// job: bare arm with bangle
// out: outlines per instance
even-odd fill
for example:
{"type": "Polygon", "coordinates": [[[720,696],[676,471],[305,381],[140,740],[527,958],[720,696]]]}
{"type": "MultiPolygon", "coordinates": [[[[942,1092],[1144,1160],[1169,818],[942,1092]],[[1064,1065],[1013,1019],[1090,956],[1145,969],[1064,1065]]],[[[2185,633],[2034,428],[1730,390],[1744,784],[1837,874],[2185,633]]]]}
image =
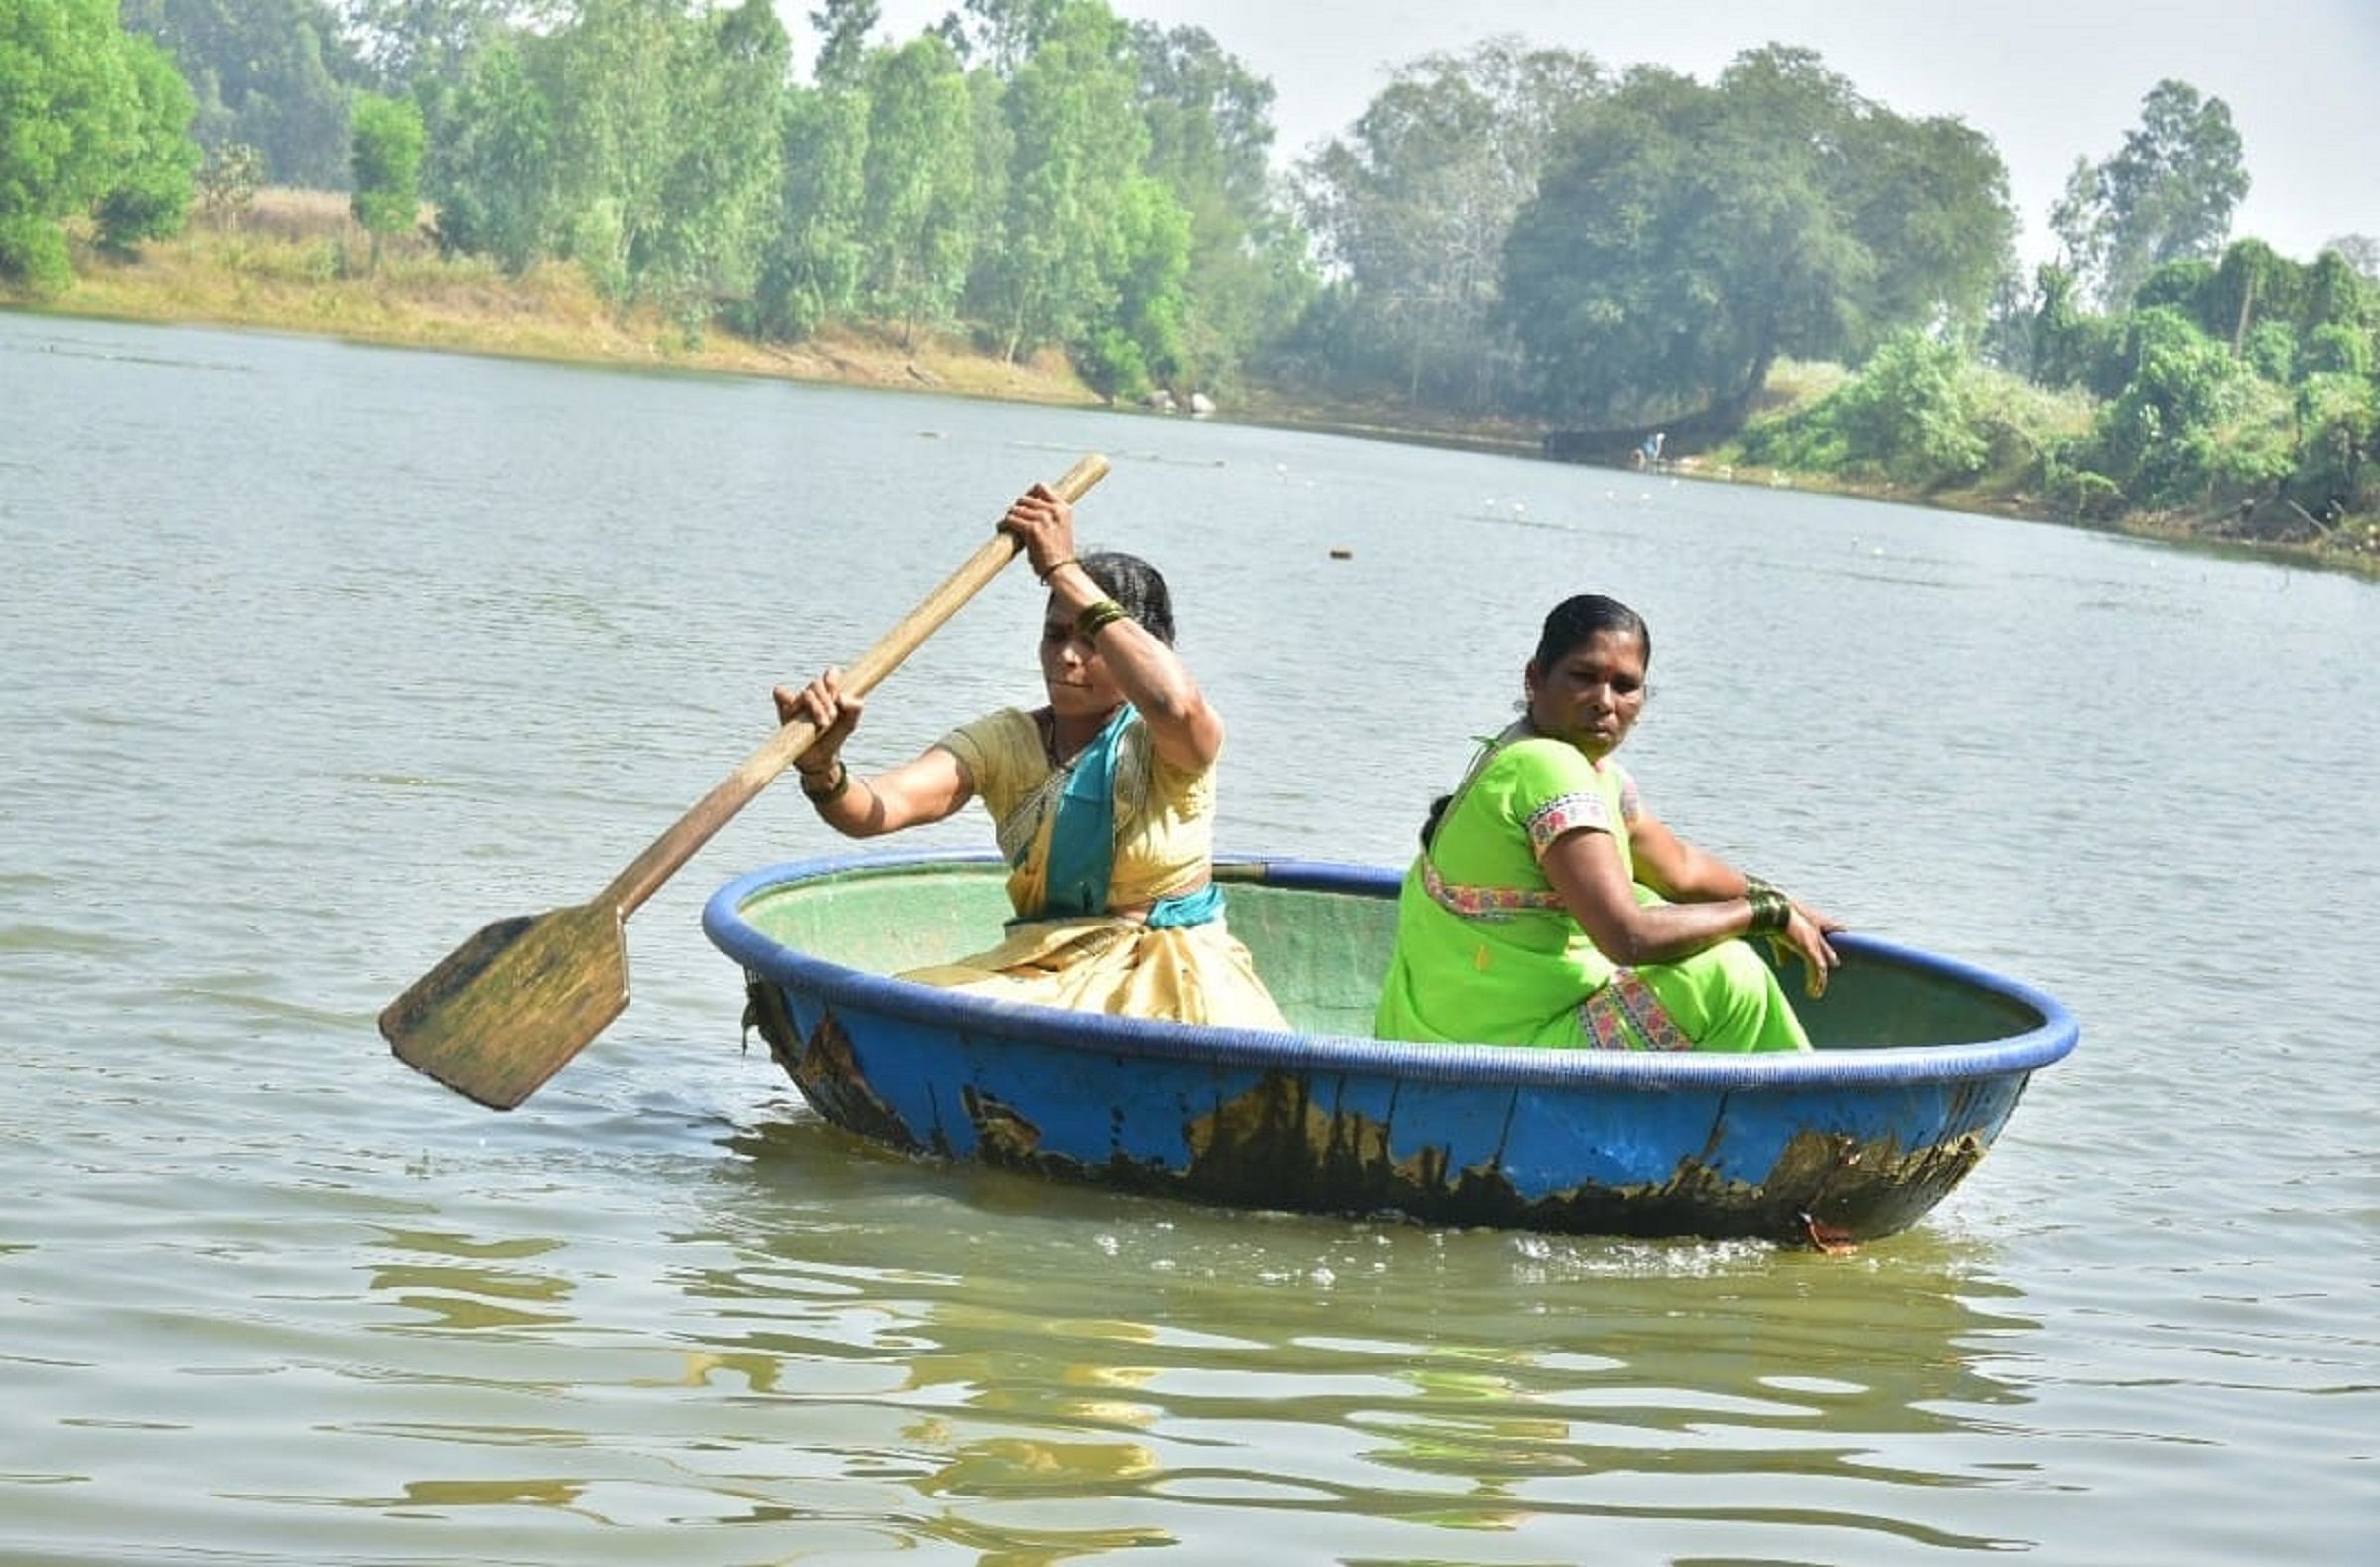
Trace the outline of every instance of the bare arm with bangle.
{"type": "MultiPolygon", "coordinates": [[[[1113,600],[1076,557],[1069,504],[1039,484],[1013,503],[999,525],[1015,537],[1050,596],[1044,622],[1042,672],[1053,705],[1044,711],[1053,749],[1062,738],[1068,755],[1097,733],[1119,702],[1133,705],[1159,757],[1188,772],[1204,771],[1221,751],[1223,724],[1169,643],[1113,600]]],[[[826,823],[848,837],[867,838],[948,818],[974,797],[976,782],[956,754],[937,745],[892,770],[864,778],[849,771],[841,751],[864,711],[865,699],[842,688],[842,671],[831,667],[798,689],[780,686],[772,692],[780,724],[807,718],[819,735],[795,763],[803,792],[826,823]]]]}
{"type": "Polygon", "coordinates": [[[794,763],[801,788],[823,821],[847,837],[867,838],[949,817],[973,796],[973,782],[957,756],[937,746],[883,774],[864,778],[853,773],[840,753],[865,708],[864,699],[841,691],[841,669],[831,667],[797,690],[780,685],[772,692],[780,725],[805,717],[819,728],[819,737],[794,763]]]}
{"type": "Polygon", "coordinates": [[[1157,753],[1172,765],[1193,773],[1210,765],[1221,751],[1224,725],[1174,648],[1118,606],[1076,558],[1070,505],[1038,484],[1013,505],[999,526],[1018,537],[1037,577],[1049,589],[1051,633],[1064,622],[1101,660],[1122,696],[1139,713],[1157,753]]]}
{"type": "Polygon", "coordinates": [[[1841,924],[1796,902],[1777,888],[1681,839],[1649,811],[1630,821],[1633,868],[1623,863],[1609,834],[1583,829],[1554,842],[1540,861],[1551,884],[1598,948],[1620,964],[1675,961],[1732,937],[1765,935],[1780,939],[1804,958],[1809,994],[1821,995],[1838,958],[1827,938],[1841,924]],[[1650,906],[1637,902],[1630,881],[1641,880],[1669,901],[1650,906]]]}

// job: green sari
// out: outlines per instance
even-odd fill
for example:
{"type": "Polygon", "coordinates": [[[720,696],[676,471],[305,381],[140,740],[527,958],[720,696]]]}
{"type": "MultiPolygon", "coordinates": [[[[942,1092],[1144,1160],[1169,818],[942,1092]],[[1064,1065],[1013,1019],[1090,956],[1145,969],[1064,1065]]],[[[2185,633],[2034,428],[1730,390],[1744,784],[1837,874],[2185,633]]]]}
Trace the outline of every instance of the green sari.
{"type": "MultiPolygon", "coordinates": [[[[1732,939],[1676,962],[1618,967],[1599,950],[1564,906],[1540,867],[1541,856],[1561,836],[1580,829],[1607,832],[1633,875],[1628,825],[1639,815],[1634,784],[1614,760],[1598,766],[1577,748],[1560,740],[1528,736],[1495,742],[1467,777],[1401,886],[1395,946],[1376,1016],[1375,1034],[1389,1039],[1635,1049],[1802,1050],[1810,1044],[1774,974],[1746,942],[1732,939]]],[[[1662,902],[1656,892],[1637,884],[1639,903],[1662,902]]]]}

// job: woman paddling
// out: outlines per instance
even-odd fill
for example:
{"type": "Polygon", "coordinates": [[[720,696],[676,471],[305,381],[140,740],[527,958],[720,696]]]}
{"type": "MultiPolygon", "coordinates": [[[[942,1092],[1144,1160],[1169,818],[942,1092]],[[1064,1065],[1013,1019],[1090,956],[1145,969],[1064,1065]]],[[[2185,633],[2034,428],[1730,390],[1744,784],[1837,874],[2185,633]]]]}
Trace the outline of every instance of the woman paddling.
{"type": "Polygon", "coordinates": [[[1436,804],[1400,893],[1396,941],[1375,1024],[1381,1038],[1637,1049],[1807,1050],[1808,1037],[1770,969],[1740,936],[1776,936],[1807,965],[1809,993],[1819,995],[1837,958],[1825,936],[1841,926],[1677,836],[1643,804],[1629,776],[1611,757],[1643,711],[1650,632],[1632,609],[1599,594],[1568,598],[1547,616],[1535,655],[1524,668],[1525,714],[1484,748],[1456,791],[1436,804]]]}
{"type": "Polygon", "coordinates": [[[1224,927],[1222,891],[1210,880],[1216,766],[1225,728],[1175,651],[1170,593],[1156,569],[1126,553],[1075,556],[1070,505],[1040,484],[1014,502],[999,526],[1016,537],[1048,592],[1039,650],[1048,704],[1030,712],[1007,707],[958,728],[909,762],[866,779],[852,774],[840,755],[864,708],[832,667],[798,690],[774,689],[779,723],[809,718],[819,737],[796,761],[802,788],[826,823],[858,839],[945,819],[978,797],[993,816],[1016,918],[998,946],[953,963],[910,972],[904,978],[1050,1006],[1252,1028],[1287,1028],[1244,948],[1224,927]]]}

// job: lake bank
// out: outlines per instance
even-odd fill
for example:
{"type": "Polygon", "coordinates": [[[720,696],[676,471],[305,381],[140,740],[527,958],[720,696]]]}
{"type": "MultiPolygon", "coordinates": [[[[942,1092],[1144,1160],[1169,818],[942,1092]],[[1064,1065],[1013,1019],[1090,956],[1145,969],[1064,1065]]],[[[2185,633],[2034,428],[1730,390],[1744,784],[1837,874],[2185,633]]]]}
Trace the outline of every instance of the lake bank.
{"type": "Polygon", "coordinates": [[[1686,458],[1669,466],[1669,471],[1683,477],[1724,484],[1797,490],[1855,499],[1880,501],[1953,513],[2042,523],[2147,540],[2225,557],[2271,561],[2380,580],[2380,524],[2351,517],[2324,539],[2299,541],[2238,537],[2217,530],[2208,519],[2177,512],[2135,512],[2112,518],[2083,517],[2019,489],[1983,485],[1933,491],[1888,481],[1859,481],[1833,475],[1686,458]]]}
{"type": "Polygon", "coordinates": [[[962,340],[938,334],[833,329],[796,344],[762,343],[715,330],[692,336],[657,309],[614,305],[574,266],[549,262],[515,278],[483,258],[442,258],[424,235],[387,242],[374,262],[369,239],[334,192],[268,190],[235,226],[197,221],[173,239],[151,242],[130,259],[77,246],[74,282],[59,294],[40,299],[0,285],[0,308],[160,324],[198,324],[320,335],[350,341],[547,361],[704,373],[757,375],[1065,406],[1096,406],[1100,401],[1055,351],[1013,364],[976,352],[962,340]]]}
{"type": "MultiPolygon", "coordinates": [[[[620,307],[602,297],[576,267],[551,262],[515,278],[486,260],[444,258],[422,234],[388,243],[375,259],[368,237],[332,193],[274,190],[233,226],[195,221],[185,232],[126,259],[79,247],[73,284],[45,299],[0,286],[0,308],[162,324],[200,324],[328,336],[344,340],[554,362],[779,378],[1058,406],[1107,407],[1055,349],[1014,364],[977,350],[963,335],[839,325],[790,344],[759,342],[715,329],[693,335],[652,307],[620,307]]],[[[1707,481],[1783,488],[2093,529],[2380,578],[2380,522],[2352,517],[2322,538],[2287,540],[2225,536],[2222,518],[2136,512],[2113,519],[2082,518],[2023,490],[1990,484],[1944,491],[1685,458],[1667,471],[1707,481]]],[[[1542,430],[1522,422],[1462,420],[1376,403],[1353,403],[1251,385],[1214,416],[1230,422],[1508,455],[1542,456],[1542,430]]]]}

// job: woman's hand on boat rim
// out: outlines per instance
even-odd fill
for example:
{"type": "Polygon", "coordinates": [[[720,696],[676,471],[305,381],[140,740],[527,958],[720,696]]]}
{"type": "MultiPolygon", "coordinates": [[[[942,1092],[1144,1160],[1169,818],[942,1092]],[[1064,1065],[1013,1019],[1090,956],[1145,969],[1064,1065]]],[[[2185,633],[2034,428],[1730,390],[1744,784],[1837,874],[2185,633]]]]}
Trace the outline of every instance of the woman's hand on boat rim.
{"type": "Polygon", "coordinates": [[[1787,925],[1777,939],[1801,959],[1806,972],[1805,991],[1813,999],[1824,995],[1833,970],[1840,966],[1840,957],[1826,936],[1845,927],[1842,924],[1795,901],[1792,905],[1787,925]]]}

